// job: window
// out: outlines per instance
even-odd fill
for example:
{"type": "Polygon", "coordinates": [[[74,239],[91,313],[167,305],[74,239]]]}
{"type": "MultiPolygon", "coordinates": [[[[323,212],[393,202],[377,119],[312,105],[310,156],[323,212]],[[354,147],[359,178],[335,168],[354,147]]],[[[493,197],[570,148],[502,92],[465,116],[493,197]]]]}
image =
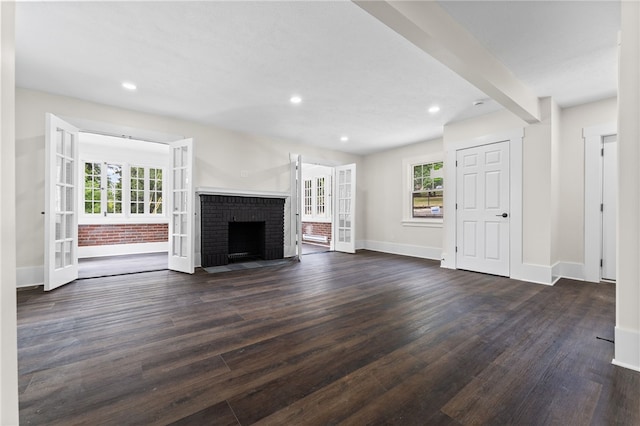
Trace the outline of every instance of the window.
{"type": "Polygon", "coordinates": [[[102,192],[101,183],[101,163],[93,163],[87,162],[85,165],[85,177],[84,200],[84,210],[86,214],[100,214],[102,210],[101,205],[101,196],[102,192]]]}
{"type": "Polygon", "coordinates": [[[412,166],[413,176],[413,187],[411,201],[412,218],[443,218],[443,162],[430,163],[416,164],[412,166]]]}
{"type": "Polygon", "coordinates": [[[404,159],[402,165],[405,178],[402,198],[403,203],[402,212],[402,223],[406,226],[442,227],[444,212],[444,163],[440,155],[430,155],[404,159]]]}
{"type": "Polygon", "coordinates": [[[115,214],[122,214],[122,166],[114,164],[106,164],[107,180],[106,209],[106,213],[115,214]]]}
{"type": "Polygon", "coordinates": [[[316,215],[325,215],[325,177],[320,177],[316,179],[316,215]]]}
{"type": "Polygon", "coordinates": [[[304,183],[304,214],[307,215],[311,215],[313,210],[312,209],[312,200],[313,202],[312,193],[312,180],[305,180],[304,183]]]}
{"type": "Polygon", "coordinates": [[[162,169],[158,168],[149,168],[149,214],[156,215],[163,215],[163,201],[162,192],[163,188],[162,181],[163,178],[162,169]]]}
{"type": "Polygon", "coordinates": [[[331,177],[326,175],[324,171],[320,172],[316,170],[318,166],[312,166],[313,170],[304,177],[304,188],[302,204],[303,221],[312,222],[329,222],[331,213],[330,196],[331,177]],[[329,185],[329,190],[326,189],[329,185]]]}
{"type": "Polygon", "coordinates": [[[163,215],[163,170],[159,168],[136,166],[126,167],[120,164],[115,164],[95,162],[84,162],[84,211],[86,215],[127,215],[133,217],[145,215],[163,215]]]}
{"type": "Polygon", "coordinates": [[[130,193],[131,197],[130,206],[130,211],[132,215],[139,214],[144,214],[145,201],[145,171],[144,167],[131,167],[130,172],[131,177],[130,182],[131,188],[130,193]]]}

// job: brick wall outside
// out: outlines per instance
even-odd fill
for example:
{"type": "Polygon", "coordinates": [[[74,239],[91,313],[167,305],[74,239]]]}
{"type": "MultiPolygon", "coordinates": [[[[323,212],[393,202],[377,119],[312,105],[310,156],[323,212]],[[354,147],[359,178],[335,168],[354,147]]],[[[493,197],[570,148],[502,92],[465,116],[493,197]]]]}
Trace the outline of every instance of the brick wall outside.
{"type": "Polygon", "coordinates": [[[124,244],[159,242],[168,242],[168,224],[119,224],[109,225],[102,224],[100,225],[78,225],[78,245],[82,247],[87,246],[115,245],[124,244]]]}
{"type": "Polygon", "coordinates": [[[327,236],[327,246],[330,242],[332,237],[332,224],[324,222],[310,222],[302,221],[302,233],[305,234],[321,236],[327,236]]]}

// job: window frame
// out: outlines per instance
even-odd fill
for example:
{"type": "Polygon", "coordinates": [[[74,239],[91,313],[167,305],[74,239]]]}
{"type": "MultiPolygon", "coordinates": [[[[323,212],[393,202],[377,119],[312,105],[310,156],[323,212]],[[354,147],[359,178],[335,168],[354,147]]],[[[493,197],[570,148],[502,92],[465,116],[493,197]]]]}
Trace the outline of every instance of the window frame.
{"type": "MultiPolygon", "coordinates": [[[[403,159],[402,164],[402,220],[401,222],[403,226],[423,227],[434,227],[439,228],[443,227],[444,217],[444,210],[443,217],[436,218],[432,217],[413,217],[413,207],[414,179],[413,172],[414,166],[432,163],[443,162],[442,172],[444,181],[446,165],[443,154],[433,155],[419,156],[403,159]]],[[[442,192],[443,196],[443,207],[446,195],[445,184],[443,184],[442,192]]]]}
{"type": "Polygon", "coordinates": [[[302,222],[316,222],[331,223],[332,208],[331,199],[331,194],[332,176],[322,173],[311,173],[303,178],[302,211],[302,222]],[[318,194],[318,183],[322,180],[322,194],[318,194]],[[318,207],[322,207],[324,211],[318,214],[318,207]],[[323,204],[318,203],[320,196],[323,200],[323,204]],[[307,214],[307,207],[310,207],[311,214],[307,214]],[[306,185],[310,182],[310,188],[306,185]]]}
{"type": "Polygon", "coordinates": [[[132,164],[120,161],[100,160],[89,158],[82,158],[80,162],[80,180],[82,184],[80,202],[80,224],[100,223],[126,220],[128,222],[141,220],[145,223],[163,223],[167,221],[166,208],[166,188],[167,180],[166,167],[155,164],[132,164]],[[100,213],[85,213],[85,180],[87,164],[101,164],[101,183],[107,182],[107,165],[117,165],[121,167],[122,197],[121,201],[122,213],[107,213],[107,196],[108,190],[106,185],[101,185],[100,213]],[[131,213],[132,168],[140,168],[144,170],[144,190],[143,194],[144,213],[131,213]],[[149,182],[151,169],[161,170],[162,176],[162,187],[161,191],[162,203],[162,213],[154,214],[150,212],[150,187],[149,182]]]}

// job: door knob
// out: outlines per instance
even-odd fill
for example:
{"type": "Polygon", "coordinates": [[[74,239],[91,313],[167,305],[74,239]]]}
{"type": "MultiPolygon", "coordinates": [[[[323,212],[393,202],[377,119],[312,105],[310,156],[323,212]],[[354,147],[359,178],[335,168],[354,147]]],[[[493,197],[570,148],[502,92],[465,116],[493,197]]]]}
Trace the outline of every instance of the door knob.
{"type": "Polygon", "coordinates": [[[508,216],[508,215],[506,212],[498,215],[495,216],[500,217],[507,218],[508,216]]]}

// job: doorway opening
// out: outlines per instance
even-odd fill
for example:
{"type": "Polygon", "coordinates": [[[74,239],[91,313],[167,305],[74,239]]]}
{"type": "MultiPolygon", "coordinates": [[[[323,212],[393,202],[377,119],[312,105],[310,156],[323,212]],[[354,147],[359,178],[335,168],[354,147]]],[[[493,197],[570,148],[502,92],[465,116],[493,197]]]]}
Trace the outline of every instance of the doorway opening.
{"type": "Polygon", "coordinates": [[[168,268],[168,221],[166,204],[167,172],[169,161],[169,146],[140,140],[83,132],[78,132],[78,139],[78,218],[78,278],[82,279],[161,270],[168,268]]]}
{"type": "Polygon", "coordinates": [[[302,163],[300,205],[302,234],[301,235],[301,255],[321,253],[333,251],[333,210],[332,197],[334,168],[328,166],[306,163],[302,163]]]}

